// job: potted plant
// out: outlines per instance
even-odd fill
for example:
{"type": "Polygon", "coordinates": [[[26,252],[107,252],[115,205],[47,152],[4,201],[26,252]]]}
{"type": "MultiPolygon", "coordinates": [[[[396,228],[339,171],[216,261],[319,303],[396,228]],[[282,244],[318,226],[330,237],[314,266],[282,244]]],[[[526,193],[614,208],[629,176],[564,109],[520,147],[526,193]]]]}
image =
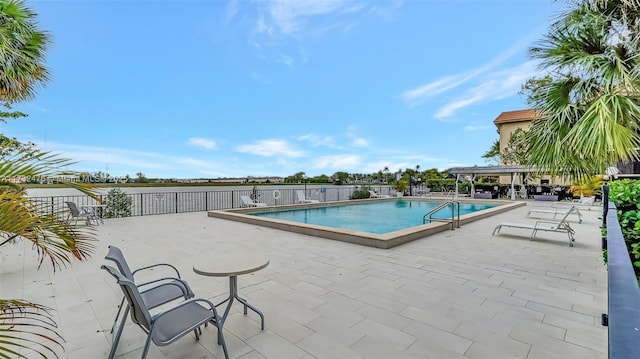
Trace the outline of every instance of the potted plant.
{"type": "Polygon", "coordinates": [[[595,176],[591,177],[588,177],[574,183],[569,189],[573,196],[586,197],[590,197],[600,194],[600,190],[602,186],[603,180],[602,176],[595,176]]]}
{"type": "Polygon", "coordinates": [[[407,180],[403,178],[401,178],[395,182],[394,188],[396,189],[397,193],[397,197],[402,197],[405,191],[408,189],[408,185],[409,185],[407,180]]]}

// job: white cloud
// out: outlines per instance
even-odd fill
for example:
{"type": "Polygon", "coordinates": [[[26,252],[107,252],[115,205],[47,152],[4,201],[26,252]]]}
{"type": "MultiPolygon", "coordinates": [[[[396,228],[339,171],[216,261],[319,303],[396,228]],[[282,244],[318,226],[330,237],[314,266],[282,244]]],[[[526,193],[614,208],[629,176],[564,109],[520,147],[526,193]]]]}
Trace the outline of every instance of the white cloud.
{"type": "Polygon", "coordinates": [[[313,147],[319,147],[323,146],[331,148],[335,148],[336,146],[335,140],[332,136],[321,135],[314,133],[311,133],[303,135],[297,137],[297,140],[301,141],[305,141],[309,143],[313,147]]]}
{"type": "Polygon", "coordinates": [[[441,119],[452,116],[456,110],[466,107],[483,99],[487,97],[483,94],[473,91],[473,94],[471,94],[467,97],[451,102],[446,105],[438,110],[434,116],[436,119],[441,119]]]}
{"type": "MultiPolygon", "coordinates": [[[[407,106],[412,107],[416,106],[437,95],[461,86],[499,66],[511,57],[526,48],[530,43],[530,35],[519,40],[506,50],[485,64],[464,73],[449,75],[413,89],[406,90],[400,96],[407,106]]],[[[458,104],[450,106],[455,110],[459,106],[464,107],[468,105],[467,101],[457,100],[458,104]]],[[[448,114],[447,110],[442,112],[448,114]]]]}
{"type": "MultiPolygon", "coordinates": [[[[396,2],[375,3],[359,0],[258,0],[252,9],[256,9],[257,13],[254,17],[255,25],[248,40],[249,44],[257,49],[261,58],[290,66],[310,61],[311,53],[302,47],[309,45],[306,39],[322,37],[340,32],[346,34],[368,19],[390,19],[403,2],[396,2]],[[287,51],[288,55],[283,55],[281,51],[287,51]]],[[[229,4],[226,10],[226,16],[236,16],[236,4],[229,4]]]]}
{"type": "Polygon", "coordinates": [[[276,156],[278,155],[291,158],[303,157],[305,152],[293,149],[292,149],[289,144],[281,140],[262,140],[252,144],[236,146],[236,150],[239,152],[262,156],[265,157],[276,156]]]}
{"type": "Polygon", "coordinates": [[[467,131],[472,131],[483,130],[493,127],[491,126],[482,126],[468,125],[463,128],[467,131]]]}
{"type": "Polygon", "coordinates": [[[294,59],[290,56],[284,55],[285,54],[280,54],[276,60],[276,62],[284,64],[288,67],[293,67],[294,63],[294,59]]]}
{"type": "MultiPolygon", "coordinates": [[[[76,145],[51,142],[46,142],[46,150],[58,154],[63,158],[72,158],[75,163],[68,168],[69,170],[94,172],[95,171],[104,171],[116,176],[128,174],[132,174],[141,170],[149,175],[151,171],[158,171],[164,173],[174,170],[177,166],[183,168],[188,167],[190,159],[177,156],[171,156],[158,153],[132,150],[119,148],[76,145]]],[[[200,171],[201,165],[188,168],[191,173],[200,171]]],[[[43,148],[42,144],[38,145],[43,148]]]]}
{"type": "Polygon", "coordinates": [[[216,142],[213,140],[208,139],[199,137],[193,137],[188,139],[187,143],[189,146],[200,147],[202,148],[211,150],[216,148],[216,142]]]}
{"type": "Polygon", "coordinates": [[[528,61],[516,67],[494,72],[486,75],[483,82],[465,91],[450,102],[441,107],[436,113],[434,117],[438,119],[443,119],[451,116],[458,110],[469,106],[476,103],[484,102],[509,97],[517,94],[522,84],[528,79],[540,73],[536,69],[536,62],[532,61],[528,61]]]}
{"type": "Polygon", "coordinates": [[[314,164],[313,167],[317,169],[333,169],[348,170],[356,168],[361,164],[361,158],[357,155],[333,155],[329,156],[322,156],[314,160],[314,164]]]}
{"type": "Polygon", "coordinates": [[[231,0],[227,5],[224,12],[224,22],[226,26],[235,16],[239,11],[239,0],[231,0]]]}
{"type": "Polygon", "coordinates": [[[292,34],[301,28],[305,18],[333,13],[338,11],[344,6],[345,2],[338,0],[325,0],[321,1],[313,0],[303,0],[299,1],[283,0],[270,1],[269,12],[271,17],[281,32],[285,34],[292,34]]]}
{"type": "Polygon", "coordinates": [[[432,82],[413,89],[407,90],[400,95],[401,98],[410,108],[426,100],[450,89],[454,88],[464,82],[460,79],[464,76],[459,74],[457,75],[453,75],[447,76],[432,82]]]}
{"type": "Polygon", "coordinates": [[[366,147],[370,144],[369,143],[366,139],[357,137],[355,138],[353,138],[352,144],[357,147],[366,147]]]}

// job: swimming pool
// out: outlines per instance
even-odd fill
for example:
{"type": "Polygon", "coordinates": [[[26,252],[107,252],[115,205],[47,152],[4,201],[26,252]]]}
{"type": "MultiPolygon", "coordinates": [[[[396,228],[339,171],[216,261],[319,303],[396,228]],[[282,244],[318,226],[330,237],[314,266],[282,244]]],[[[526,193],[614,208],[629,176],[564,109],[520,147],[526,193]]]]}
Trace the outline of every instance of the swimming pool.
{"type": "MultiPolygon", "coordinates": [[[[439,206],[442,202],[416,200],[398,199],[390,201],[380,201],[372,203],[347,204],[339,206],[331,206],[250,213],[250,215],[273,219],[337,228],[341,228],[372,233],[381,234],[392,232],[423,224],[424,215],[439,206]]],[[[460,203],[460,216],[494,207],[498,204],[478,203],[460,203]]],[[[434,218],[446,219],[451,217],[451,207],[440,210],[434,214],[434,218]]]]}
{"type": "MultiPolygon", "coordinates": [[[[390,248],[443,231],[451,229],[451,223],[438,222],[422,224],[422,218],[434,204],[439,205],[445,199],[420,199],[416,198],[399,200],[391,197],[391,199],[371,199],[324,202],[309,204],[272,206],[265,209],[264,207],[209,211],[208,216],[236,221],[288,231],[323,238],[380,248],[390,248]],[[385,232],[390,228],[381,229],[381,233],[371,233],[374,224],[384,222],[390,222],[390,215],[385,211],[385,215],[370,213],[359,222],[365,223],[365,229],[354,229],[342,227],[331,227],[326,224],[305,223],[304,221],[297,222],[276,218],[270,218],[263,214],[267,212],[271,215],[278,213],[291,211],[293,216],[306,216],[307,220],[320,214],[325,213],[333,207],[343,207],[338,209],[342,214],[360,211],[363,205],[374,204],[383,204],[387,205],[397,201],[397,206],[393,211],[407,215],[404,209],[409,208],[419,208],[419,219],[413,219],[412,223],[401,229],[385,232]],[[317,208],[318,212],[310,211],[317,208]]],[[[486,209],[478,210],[474,212],[460,215],[460,225],[501,213],[517,207],[527,205],[524,201],[516,202],[497,200],[488,200],[460,199],[459,204],[487,205],[486,209]]],[[[450,218],[450,209],[448,214],[450,218]]]]}

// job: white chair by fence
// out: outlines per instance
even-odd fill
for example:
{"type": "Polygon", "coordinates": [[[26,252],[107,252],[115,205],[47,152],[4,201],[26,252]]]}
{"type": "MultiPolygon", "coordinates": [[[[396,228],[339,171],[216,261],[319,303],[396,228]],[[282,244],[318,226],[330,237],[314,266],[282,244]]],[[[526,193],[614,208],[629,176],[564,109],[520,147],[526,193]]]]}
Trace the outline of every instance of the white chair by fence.
{"type": "Polygon", "coordinates": [[[388,195],[379,194],[372,190],[369,190],[370,196],[370,198],[390,198],[390,196],[388,195]]]}
{"type": "Polygon", "coordinates": [[[319,203],[319,201],[308,198],[305,196],[304,191],[300,190],[297,190],[296,192],[299,203],[319,203]]]}
{"type": "Polygon", "coordinates": [[[240,196],[241,199],[244,207],[266,207],[267,205],[266,203],[256,202],[253,201],[250,197],[251,196],[240,196]]]}

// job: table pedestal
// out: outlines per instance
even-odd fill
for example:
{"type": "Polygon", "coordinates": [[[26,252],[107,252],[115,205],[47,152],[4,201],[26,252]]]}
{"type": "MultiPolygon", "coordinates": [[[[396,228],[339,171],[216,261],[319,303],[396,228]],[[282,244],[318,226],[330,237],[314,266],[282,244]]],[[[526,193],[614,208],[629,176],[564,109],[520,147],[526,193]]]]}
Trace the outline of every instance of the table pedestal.
{"type": "Polygon", "coordinates": [[[261,320],[261,330],[264,330],[264,316],[262,312],[247,302],[246,299],[242,298],[238,295],[237,276],[230,276],[229,278],[230,286],[230,292],[229,297],[224,300],[216,305],[216,307],[228,302],[225,310],[220,320],[223,326],[225,322],[231,307],[235,299],[242,303],[244,307],[244,314],[247,315],[247,308],[249,308],[255,312],[260,316],[261,320]]]}

